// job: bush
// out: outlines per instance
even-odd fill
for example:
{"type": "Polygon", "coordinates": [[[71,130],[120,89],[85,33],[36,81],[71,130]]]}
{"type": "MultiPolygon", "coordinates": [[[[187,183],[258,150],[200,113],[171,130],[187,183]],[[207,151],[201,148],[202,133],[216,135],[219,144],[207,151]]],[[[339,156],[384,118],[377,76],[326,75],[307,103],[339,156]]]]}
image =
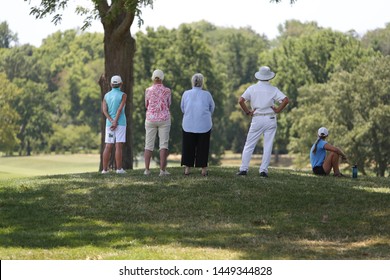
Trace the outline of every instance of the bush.
{"type": "Polygon", "coordinates": [[[93,132],[89,126],[85,125],[77,126],[71,125],[64,127],[58,125],[54,125],[54,134],[50,137],[49,142],[50,151],[58,153],[69,152],[73,153],[84,152],[88,152],[99,147],[99,134],[93,132]]]}

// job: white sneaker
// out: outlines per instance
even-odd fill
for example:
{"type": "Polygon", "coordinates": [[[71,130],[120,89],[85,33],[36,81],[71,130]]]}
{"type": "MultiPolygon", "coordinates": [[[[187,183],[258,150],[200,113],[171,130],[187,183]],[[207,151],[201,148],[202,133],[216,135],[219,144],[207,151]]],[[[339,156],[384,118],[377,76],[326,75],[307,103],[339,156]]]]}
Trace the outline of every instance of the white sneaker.
{"type": "Polygon", "coordinates": [[[150,175],[150,170],[145,169],[144,173],[143,174],[147,176],[150,175]]]}
{"type": "Polygon", "coordinates": [[[108,174],[110,172],[107,170],[103,170],[102,169],[101,174],[108,174]]]}
{"type": "Polygon", "coordinates": [[[171,174],[166,170],[165,171],[161,170],[160,171],[159,177],[160,176],[166,176],[171,174]]]}
{"type": "Polygon", "coordinates": [[[121,169],[116,170],[116,173],[119,174],[125,174],[126,172],[123,168],[121,169]]]}

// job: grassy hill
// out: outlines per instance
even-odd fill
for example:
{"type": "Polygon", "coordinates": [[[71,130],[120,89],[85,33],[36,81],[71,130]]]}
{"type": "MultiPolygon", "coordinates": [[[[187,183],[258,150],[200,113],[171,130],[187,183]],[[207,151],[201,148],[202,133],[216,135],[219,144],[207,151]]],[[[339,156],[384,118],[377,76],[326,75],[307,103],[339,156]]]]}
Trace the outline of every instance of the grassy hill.
{"type": "MultiPolygon", "coordinates": [[[[100,159],[100,154],[71,154],[49,155],[45,154],[43,155],[38,155],[21,157],[17,156],[13,157],[0,157],[0,180],[3,179],[38,176],[47,175],[68,174],[94,172],[98,170],[100,159]]],[[[222,166],[239,166],[241,162],[241,154],[234,154],[230,151],[226,151],[222,161],[222,166]]],[[[285,168],[292,168],[292,158],[284,155],[281,155],[277,164],[273,156],[272,166],[275,166],[285,168]]],[[[168,159],[168,167],[180,166],[180,162],[181,156],[176,154],[171,154],[168,159]]],[[[254,166],[261,164],[261,155],[254,154],[250,163],[254,166]]],[[[142,155],[138,160],[134,162],[134,169],[144,168],[142,155]]],[[[157,167],[156,162],[152,161],[150,166],[157,167]]]]}
{"type": "Polygon", "coordinates": [[[260,178],[254,167],[246,177],[236,177],[237,167],[211,167],[208,177],[202,177],[198,172],[184,177],[182,168],[170,168],[171,176],[160,178],[156,169],[151,177],[142,176],[142,170],[135,170],[123,175],[112,174],[104,175],[94,172],[88,173],[4,179],[0,181],[0,259],[171,259],[236,259],[390,259],[390,184],[388,178],[361,177],[357,179],[328,177],[320,178],[305,172],[272,168],[269,179],[260,178]]]}

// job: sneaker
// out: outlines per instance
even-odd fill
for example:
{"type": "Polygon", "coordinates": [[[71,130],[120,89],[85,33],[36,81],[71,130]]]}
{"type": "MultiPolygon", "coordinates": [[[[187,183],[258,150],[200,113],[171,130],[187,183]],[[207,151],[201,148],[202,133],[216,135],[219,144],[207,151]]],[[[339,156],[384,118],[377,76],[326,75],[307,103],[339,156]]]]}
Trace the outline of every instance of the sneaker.
{"type": "Polygon", "coordinates": [[[126,172],[123,168],[121,169],[116,170],[116,173],[119,174],[125,174],[126,172]]]}
{"type": "Polygon", "coordinates": [[[261,172],[260,175],[261,177],[268,178],[268,174],[265,172],[261,172]]]}
{"type": "Polygon", "coordinates": [[[171,174],[169,172],[165,170],[164,172],[164,170],[160,170],[160,172],[159,176],[166,176],[171,174]]]}
{"type": "Polygon", "coordinates": [[[144,173],[142,173],[146,176],[150,175],[150,170],[145,169],[144,173]]]}
{"type": "Polygon", "coordinates": [[[110,172],[107,170],[103,170],[102,169],[101,174],[108,174],[110,172]]]}
{"type": "Polygon", "coordinates": [[[247,175],[247,171],[239,171],[239,172],[235,174],[238,176],[246,176],[247,175]]]}

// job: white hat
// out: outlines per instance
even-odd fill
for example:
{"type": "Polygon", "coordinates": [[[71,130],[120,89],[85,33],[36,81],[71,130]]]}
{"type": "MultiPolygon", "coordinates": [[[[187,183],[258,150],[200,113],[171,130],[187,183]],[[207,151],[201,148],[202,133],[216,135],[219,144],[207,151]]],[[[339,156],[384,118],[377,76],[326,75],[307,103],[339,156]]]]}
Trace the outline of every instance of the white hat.
{"type": "Polygon", "coordinates": [[[153,80],[155,80],[157,78],[161,80],[165,79],[164,78],[164,74],[163,71],[162,71],[158,69],[157,69],[153,72],[152,79],[153,80]]]}
{"type": "Polygon", "coordinates": [[[111,80],[111,84],[116,85],[118,85],[122,83],[122,80],[120,76],[118,75],[116,75],[112,77],[111,80]]]}
{"type": "Polygon", "coordinates": [[[318,136],[328,136],[328,132],[327,128],[323,127],[322,127],[318,129],[318,136]]]}
{"type": "Polygon", "coordinates": [[[255,73],[256,80],[257,79],[263,81],[267,81],[272,79],[274,78],[276,74],[270,70],[271,69],[267,66],[263,66],[259,68],[259,71],[255,73]]]}

